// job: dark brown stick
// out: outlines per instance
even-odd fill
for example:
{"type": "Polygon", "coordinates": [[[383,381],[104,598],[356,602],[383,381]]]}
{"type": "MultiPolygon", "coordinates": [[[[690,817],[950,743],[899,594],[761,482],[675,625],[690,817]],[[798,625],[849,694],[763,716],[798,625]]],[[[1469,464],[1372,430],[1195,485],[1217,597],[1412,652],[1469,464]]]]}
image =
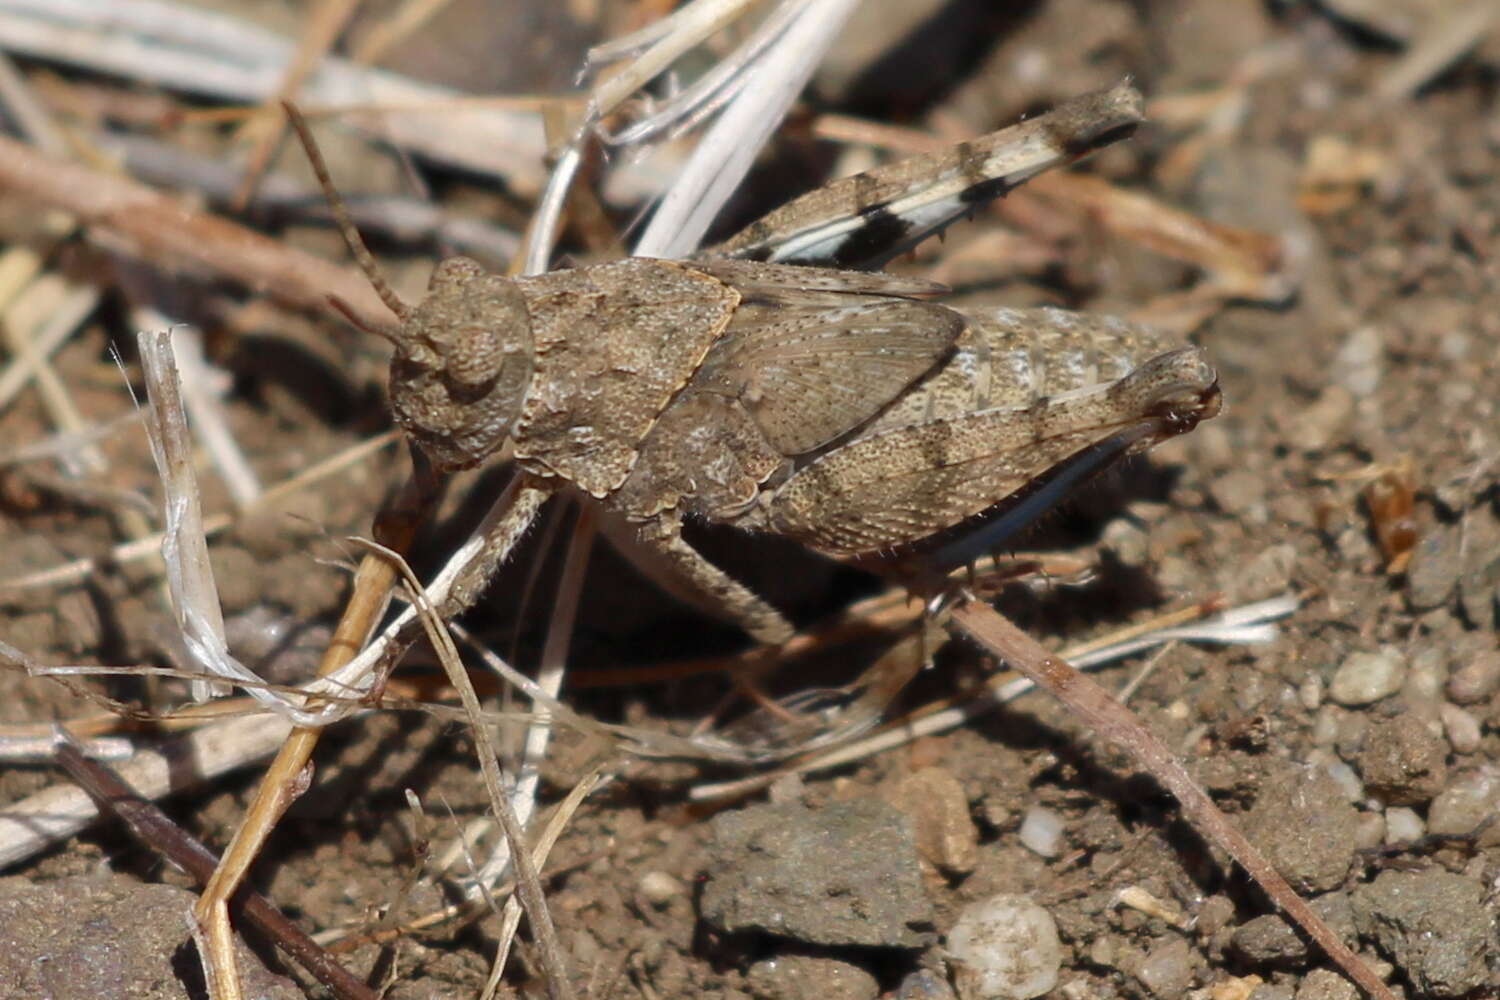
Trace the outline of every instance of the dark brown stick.
{"type": "MultiPolygon", "coordinates": [[[[178,826],[149,801],[138,796],[133,789],[104,764],[88,759],[73,744],[63,743],[56,748],[57,761],[99,805],[100,809],[120,816],[136,839],[158,852],[202,886],[206,884],[219,863],[216,855],[178,826]]],[[[378,994],[339,964],[337,960],[308,936],[263,895],[243,888],[236,896],[245,918],[339,997],[349,1000],[378,1000],[378,994]]]]}

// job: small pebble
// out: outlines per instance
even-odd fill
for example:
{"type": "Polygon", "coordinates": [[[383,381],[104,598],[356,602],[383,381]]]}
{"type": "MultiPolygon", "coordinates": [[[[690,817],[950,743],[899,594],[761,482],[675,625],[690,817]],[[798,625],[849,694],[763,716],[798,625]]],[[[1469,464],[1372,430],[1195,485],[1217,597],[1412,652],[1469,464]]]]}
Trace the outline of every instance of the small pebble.
{"type": "Polygon", "coordinates": [[[1026,896],[1001,894],[965,907],[947,938],[946,952],[955,969],[954,981],[961,1000],[1025,1000],[1045,994],[1056,986],[1063,956],[1055,922],[1050,913],[1026,896]]]}
{"type": "Polygon", "coordinates": [[[1297,555],[1295,547],[1289,544],[1271,546],[1259,552],[1237,572],[1232,586],[1239,599],[1246,602],[1282,595],[1291,586],[1297,555]]]}
{"type": "Polygon", "coordinates": [[[1447,603],[1453,595],[1462,568],[1459,557],[1461,536],[1457,525],[1437,525],[1420,537],[1412,553],[1407,574],[1408,599],[1414,610],[1423,611],[1439,607],[1447,603]]]}
{"type": "Polygon", "coordinates": [[[917,849],[925,860],[946,873],[959,875],[971,873],[977,864],[978,831],[972,819],[967,797],[959,780],[948,769],[932,766],[918,769],[882,791],[883,798],[912,820],[917,849]]]}
{"type": "Polygon", "coordinates": [[[1331,370],[1335,373],[1335,381],[1357,398],[1371,395],[1380,384],[1384,357],[1384,339],[1380,331],[1371,325],[1352,330],[1336,354],[1331,370]]]}
{"type": "Polygon", "coordinates": [[[687,893],[681,882],[670,874],[660,871],[648,871],[640,877],[638,887],[642,897],[655,907],[662,908],[670,904],[673,900],[686,897],[687,893]]]}
{"type": "Polygon", "coordinates": [[[801,955],[787,955],[764,960],[751,965],[747,978],[752,995],[758,1000],[798,1000],[815,995],[822,1000],[874,1000],[880,995],[880,987],[875,977],[859,966],[831,958],[801,955]]]}
{"type": "Polygon", "coordinates": [[[1336,703],[1349,707],[1371,704],[1399,691],[1406,677],[1406,660],[1399,650],[1390,646],[1384,646],[1378,651],[1353,653],[1337,669],[1329,687],[1329,697],[1336,703]]]}
{"type": "Polygon", "coordinates": [[[1186,939],[1174,937],[1151,950],[1135,971],[1137,977],[1153,995],[1161,1000],[1176,1000],[1184,995],[1193,982],[1193,954],[1186,939]]]}
{"type": "Polygon", "coordinates": [[[1365,797],[1365,788],[1357,772],[1348,764],[1335,758],[1328,761],[1324,766],[1325,771],[1333,780],[1346,800],[1351,803],[1360,803],[1365,797]]]}
{"type": "Polygon", "coordinates": [[[1343,976],[1329,969],[1318,968],[1312,970],[1304,977],[1297,990],[1296,1000],[1358,1000],[1359,994],[1357,988],[1343,976]]]}
{"type": "Polygon", "coordinates": [[[1053,858],[1061,855],[1063,843],[1063,819],[1054,811],[1042,806],[1033,806],[1026,811],[1018,835],[1021,844],[1042,857],[1053,858]]]}
{"type": "Polygon", "coordinates": [[[1304,677],[1298,686],[1297,693],[1299,702],[1306,711],[1313,712],[1318,710],[1323,703],[1324,687],[1322,680],[1315,672],[1309,671],[1304,677]]]}
{"type": "MultiPolygon", "coordinates": [[[[1429,808],[1428,825],[1431,833],[1466,835],[1475,833],[1488,820],[1500,813],[1500,769],[1491,764],[1479,768],[1461,772],[1453,776],[1446,786],[1433,800],[1429,808]]],[[[1492,823],[1480,835],[1480,847],[1492,846],[1500,842],[1500,824],[1492,823]]]]}
{"type": "Polygon", "coordinates": [[[897,991],[894,1000],[954,1000],[956,995],[945,979],[928,969],[920,969],[904,977],[897,991]]]}
{"type": "Polygon", "coordinates": [[[1386,834],[1386,820],[1381,812],[1360,812],[1354,831],[1352,846],[1357,850],[1372,850],[1383,844],[1386,834]]]}
{"type": "Polygon", "coordinates": [[[1478,750],[1482,735],[1479,721],[1468,711],[1456,705],[1446,702],[1441,704],[1439,710],[1445,733],[1454,751],[1461,754],[1470,754],[1478,750]]]}
{"type": "Polygon", "coordinates": [[[1419,815],[1410,808],[1397,806],[1385,810],[1385,843],[1390,844],[1407,843],[1415,841],[1425,835],[1425,824],[1419,815]]]}
{"type": "Polygon", "coordinates": [[[1287,429],[1287,440],[1292,441],[1305,452],[1317,452],[1326,450],[1340,435],[1352,416],[1354,405],[1354,397],[1342,386],[1332,385],[1325,388],[1311,405],[1303,409],[1287,429]]]}
{"type": "Polygon", "coordinates": [[[1263,984],[1255,988],[1248,1000],[1293,1000],[1292,987],[1278,984],[1263,984]]]}
{"type": "Polygon", "coordinates": [[[1468,705],[1486,701],[1500,686],[1500,650],[1490,650],[1481,653],[1458,665],[1452,672],[1446,686],[1447,697],[1456,704],[1468,705]]]}
{"type": "Polygon", "coordinates": [[[1443,696],[1442,692],[1447,676],[1447,655],[1445,650],[1430,647],[1421,650],[1411,657],[1407,674],[1401,689],[1401,696],[1408,712],[1416,713],[1428,720],[1437,720],[1443,696]]]}
{"type": "Polygon", "coordinates": [[[1315,717],[1310,735],[1311,742],[1317,747],[1332,747],[1337,741],[1342,710],[1336,706],[1325,702],[1319,709],[1315,717]]]}
{"type": "Polygon", "coordinates": [[[1227,472],[1212,479],[1209,486],[1210,495],[1221,510],[1229,515],[1242,515],[1251,508],[1264,502],[1266,487],[1264,476],[1245,468],[1233,468],[1227,472]]]}
{"type": "Polygon", "coordinates": [[[1221,930],[1230,925],[1235,916],[1235,907],[1233,902],[1226,894],[1216,894],[1207,898],[1197,910],[1195,922],[1193,928],[1202,939],[1210,939],[1221,930]]]}

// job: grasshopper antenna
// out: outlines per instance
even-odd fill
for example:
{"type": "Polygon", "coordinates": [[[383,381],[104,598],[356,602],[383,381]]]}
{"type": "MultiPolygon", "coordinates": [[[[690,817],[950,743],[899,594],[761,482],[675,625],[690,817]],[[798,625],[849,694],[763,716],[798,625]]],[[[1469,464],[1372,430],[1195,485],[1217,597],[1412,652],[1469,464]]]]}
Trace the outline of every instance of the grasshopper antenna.
{"type": "MultiPolygon", "coordinates": [[[[333,184],[326,163],[302,113],[289,101],[283,101],[282,106],[302,145],[333,215],[336,224],[350,251],[378,296],[396,316],[405,321],[412,312],[411,307],[398,296],[385,280],[376,262],[364,243],[343,199],[333,184]]],[[[385,331],[368,328],[365,324],[355,323],[359,327],[392,339],[385,331]]],[[[345,306],[339,310],[349,316],[349,309],[345,306]]]]}

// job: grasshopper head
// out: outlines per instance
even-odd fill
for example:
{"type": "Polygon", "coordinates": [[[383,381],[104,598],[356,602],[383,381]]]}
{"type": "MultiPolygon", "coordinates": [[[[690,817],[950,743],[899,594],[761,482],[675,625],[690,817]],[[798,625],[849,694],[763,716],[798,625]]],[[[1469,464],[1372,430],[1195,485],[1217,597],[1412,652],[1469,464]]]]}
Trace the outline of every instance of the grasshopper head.
{"type": "Polygon", "coordinates": [[[469,258],[456,257],[440,262],[432,277],[428,296],[409,312],[395,341],[397,346],[390,373],[390,394],[395,418],[436,466],[447,471],[476,465],[501,448],[522,405],[534,366],[534,349],[527,303],[514,282],[488,273],[469,258]]]}

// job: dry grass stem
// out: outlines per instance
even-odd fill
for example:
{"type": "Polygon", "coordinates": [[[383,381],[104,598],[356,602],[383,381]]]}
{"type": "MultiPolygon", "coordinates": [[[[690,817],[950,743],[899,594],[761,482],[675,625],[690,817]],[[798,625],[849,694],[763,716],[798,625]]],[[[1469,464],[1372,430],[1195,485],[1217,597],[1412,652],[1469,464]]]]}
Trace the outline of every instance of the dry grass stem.
{"type": "MultiPolygon", "coordinates": [[[[540,957],[550,1000],[570,1000],[573,993],[561,947],[557,939],[522,823],[505,788],[498,757],[477,696],[465,670],[453,640],[435,607],[424,594],[421,582],[397,552],[385,551],[386,560],[398,566],[427,634],[450,681],[459,696],[468,719],[493,813],[504,831],[516,882],[516,894],[525,910],[540,957]]],[[[509,947],[506,940],[500,947],[509,947]]]]}
{"type": "MultiPolygon", "coordinates": [[[[156,533],[113,547],[106,560],[84,558],[7,580],[0,580],[0,593],[41,589],[72,585],[99,571],[102,561],[119,566],[158,556],[166,534],[156,533]]],[[[388,431],[318,462],[292,477],[266,490],[261,497],[262,504],[275,502],[299,491],[307,489],[388,447],[398,439],[398,431],[388,431]]],[[[227,514],[215,514],[202,519],[203,533],[211,537],[232,526],[237,519],[227,514]]],[[[116,419],[132,422],[140,418],[133,413],[116,419]]]]}
{"type": "Polygon", "coordinates": [[[242,181],[232,200],[235,212],[243,212],[250,202],[283,134],[285,118],[279,113],[281,104],[294,98],[306,80],[323,60],[357,8],[360,0],[318,0],[308,16],[292,57],[286,64],[274,92],[264,100],[261,111],[240,125],[236,138],[253,143],[242,181]]]}
{"type": "MultiPolygon", "coordinates": [[[[113,0],[108,5],[57,4],[51,0],[12,0],[0,14],[0,48],[83,67],[92,71],[238,104],[257,104],[272,97],[294,52],[294,45],[284,38],[239,19],[170,0],[113,0]]],[[[471,106],[437,117],[423,110],[381,112],[354,116],[351,120],[422,156],[489,176],[498,176],[522,196],[534,195],[543,186],[545,145],[538,116],[500,108],[471,106]]],[[[420,107],[462,96],[451,90],[334,58],[325,58],[305,82],[300,98],[316,105],[362,104],[420,107]]]]}
{"type": "MultiPolygon", "coordinates": [[[[688,793],[693,800],[707,802],[738,798],[764,789],[785,775],[816,773],[862,760],[929,736],[953,730],[1035,689],[1033,680],[1008,674],[996,674],[987,681],[981,696],[941,699],[882,725],[875,734],[820,749],[807,756],[742,779],[696,785],[688,793]]],[[[1094,641],[1069,647],[1060,654],[1081,669],[1094,669],[1150,647],[1176,641],[1195,641],[1222,644],[1257,644],[1273,641],[1278,635],[1274,620],[1284,617],[1297,607],[1295,599],[1279,598],[1222,612],[1207,621],[1195,621],[1210,612],[1208,605],[1196,604],[1108,634],[1094,641]]]]}

